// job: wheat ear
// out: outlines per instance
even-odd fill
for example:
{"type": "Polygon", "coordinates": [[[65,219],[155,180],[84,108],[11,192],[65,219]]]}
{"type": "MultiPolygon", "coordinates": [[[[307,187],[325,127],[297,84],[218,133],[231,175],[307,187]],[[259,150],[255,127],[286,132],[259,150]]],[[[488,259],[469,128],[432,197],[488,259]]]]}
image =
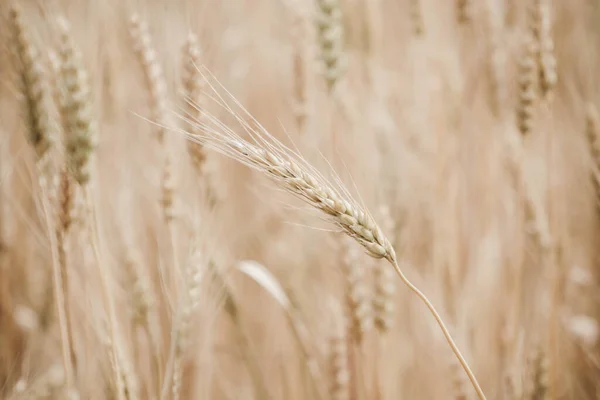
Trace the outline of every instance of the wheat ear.
{"type": "Polygon", "coordinates": [[[537,97],[536,93],[537,75],[535,59],[535,42],[533,37],[527,34],[526,38],[524,51],[519,62],[518,83],[519,87],[517,111],[517,126],[522,136],[526,136],[532,131],[535,109],[535,105],[537,97]]]}
{"type": "Polygon", "coordinates": [[[119,369],[120,365],[118,352],[115,346],[119,343],[117,339],[117,328],[115,312],[110,285],[111,279],[107,264],[103,261],[99,247],[99,236],[97,216],[94,208],[92,188],[90,182],[91,157],[95,147],[96,133],[96,124],[92,114],[88,79],[87,72],[81,61],[81,55],[72,40],[69,25],[66,19],[60,17],[58,24],[61,39],[60,54],[60,80],[62,91],[61,112],[64,122],[67,163],[71,175],[84,192],[84,199],[89,216],[90,242],[93,252],[95,262],[98,269],[104,300],[107,310],[113,360],[116,367],[115,373],[119,400],[123,398],[124,392],[123,375],[119,369]]]}
{"type": "Polygon", "coordinates": [[[258,129],[254,128],[239,115],[219,96],[223,104],[252,137],[253,143],[243,139],[232,130],[214,118],[210,118],[213,124],[199,124],[204,133],[202,137],[187,135],[188,139],[202,142],[215,150],[264,174],[284,190],[299,198],[314,208],[324,213],[329,219],[334,224],[364,247],[368,254],[375,258],[384,258],[390,262],[405,285],[423,301],[437,322],[452,350],[460,362],[479,396],[483,400],[485,396],[477,380],[457,346],[438,312],[428,298],[414,285],[408,280],[398,263],[396,254],[390,242],[367,211],[361,207],[340,184],[338,191],[313,167],[291,150],[275,139],[250,116],[237,101],[233,100],[246,116],[258,125],[258,129]]]}
{"type": "Polygon", "coordinates": [[[321,56],[324,66],[324,75],[328,90],[332,92],[341,78],[344,74],[346,69],[346,60],[344,50],[344,33],[342,21],[342,8],[339,0],[318,0],[317,24],[318,34],[318,38],[321,50],[321,56]]]}
{"type": "Polygon", "coordinates": [[[51,97],[46,73],[40,52],[30,39],[26,26],[22,18],[19,6],[12,6],[10,13],[10,27],[12,31],[18,71],[20,80],[20,89],[26,104],[24,108],[29,134],[28,139],[36,154],[36,162],[41,172],[45,174],[48,153],[53,143],[53,129],[50,108],[51,97]]]}
{"type": "Polygon", "coordinates": [[[10,14],[10,28],[13,34],[16,57],[20,78],[20,88],[26,103],[25,108],[29,133],[28,139],[36,154],[36,163],[39,169],[45,220],[51,244],[52,260],[53,284],[60,330],[63,365],[67,387],[71,390],[74,386],[74,375],[72,359],[71,333],[66,301],[66,279],[61,261],[61,240],[55,236],[53,212],[46,179],[48,153],[51,146],[51,132],[49,108],[49,90],[46,84],[41,58],[38,50],[31,41],[21,14],[21,9],[16,5],[11,7],[10,14]]]}
{"type": "Polygon", "coordinates": [[[537,69],[539,87],[542,98],[548,98],[557,83],[557,62],[554,53],[554,43],[552,35],[551,6],[550,0],[534,0],[529,12],[529,29],[535,41],[535,58],[537,69]]]}
{"type": "MultiPolygon", "coordinates": [[[[146,86],[150,94],[152,119],[160,123],[164,123],[167,109],[167,88],[162,67],[158,61],[157,56],[148,27],[147,23],[140,18],[136,13],[130,19],[130,34],[133,44],[134,50],[142,67],[146,86]]],[[[164,130],[160,125],[156,125],[157,129],[156,134],[158,140],[162,145],[164,136],[164,130]]]]}

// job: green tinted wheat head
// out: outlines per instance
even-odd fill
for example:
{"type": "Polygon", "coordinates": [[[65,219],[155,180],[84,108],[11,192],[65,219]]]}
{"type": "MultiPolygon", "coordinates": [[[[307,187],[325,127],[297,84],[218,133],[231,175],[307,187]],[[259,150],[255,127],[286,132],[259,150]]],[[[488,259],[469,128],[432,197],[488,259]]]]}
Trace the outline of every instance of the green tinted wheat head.
{"type": "Polygon", "coordinates": [[[385,259],[390,262],[405,285],[423,301],[432,314],[481,399],[486,398],[475,377],[451,336],[443,321],[433,305],[425,295],[407,279],[399,265],[395,251],[389,240],[383,233],[369,212],[356,202],[345,188],[340,184],[337,188],[333,185],[299,155],[288,148],[274,138],[250,116],[237,101],[233,100],[242,113],[256,125],[254,126],[247,122],[219,96],[223,107],[227,108],[250,136],[252,140],[246,140],[213,117],[209,118],[209,123],[198,123],[204,134],[200,137],[186,134],[189,140],[198,141],[223,154],[260,172],[272,180],[282,189],[302,200],[315,209],[321,212],[336,226],[364,247],[367,254],[377,259],[385,259]]]}
{"type": "Polygon", "coordinates": [[[537,73],[535,58],[535,43],[532,37],[527,35],[525,46],[524,53],[521,57],[519,64],[518,81],[519,89],[517,111],[517,126],[522,136],[526,136],[532,132],[533,124],[537,94],[536,96],[537,73]]]}
{"type": "Polygon", "coordinates": [[[342,8],[339,0],[318,0],[317,21],[318,37],[321,53],[321,58],[324,64],[324,75],[328,90],[333,91],[346,70],[346,60],[344,50],[344,33],[342,19],[342,8]]]}
{"type": "Polygon", "coordinates": [[[45,167],[46,156],[53,142],[53,123],[50,111],[51,93],[49,87],[42,57],[38,49],[31,41],[19,7],[13,6],[10,11],[10,27],[12,32],[17,64],[17,69],[20,79],[20,89],[26,104],[24,108],[29,134],[28,139],[36,154],[36,160],[42,171],[45,167]]]}
{"type": "Polygon", "coordinates": [[[535,59],[537,66],[538,79],[539,87],[542,98],[546,98],[556,86],[557,80],[557,62],[554,53],[554,41],[552,35],[551,4],[550,0],[534,0],[529,11],[529,28],[534,39],[535,43],[535,59]]]}
{"type": "Polygon", "coordinates": [[[91,104],[91,98],[87,73],[83,66],[80,53],[74,45],[69,30],[68,24],[65,19],[60,19],[59,24],[61,41],[59,54],[60,58],[61,111],[65,135],[65,150],[69,171],[79,185],[84,186],[90,181],[90,161],[96,142],[96,124],[92,117],[91,104]]]}

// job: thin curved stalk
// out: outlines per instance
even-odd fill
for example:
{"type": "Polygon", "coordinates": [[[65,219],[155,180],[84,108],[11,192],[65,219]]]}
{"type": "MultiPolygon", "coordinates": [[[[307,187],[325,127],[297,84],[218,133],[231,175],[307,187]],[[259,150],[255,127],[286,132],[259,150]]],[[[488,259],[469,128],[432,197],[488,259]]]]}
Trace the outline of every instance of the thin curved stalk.
{"type": "Polygon", "coordinates": [[[462,367],[468,376],[480,400],[486,400],[485,395],[476,378],[454,341],[450,333],[439,314],[433,305],[423,292],[422,292],[413,284],[409,281],[400,268],[396,260],[392,262],[392,264],[397,273],[405,285],[419,297],[426,305],[436,320],[453,352],[459,361],[462,367]]]}

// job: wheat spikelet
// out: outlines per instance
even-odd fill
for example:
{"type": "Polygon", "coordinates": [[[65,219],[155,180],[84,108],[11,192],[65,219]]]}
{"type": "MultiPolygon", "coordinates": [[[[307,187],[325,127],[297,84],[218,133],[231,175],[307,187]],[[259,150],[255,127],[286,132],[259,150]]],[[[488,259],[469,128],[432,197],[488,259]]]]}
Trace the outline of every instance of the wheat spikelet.
{"type": "Polygon", "coordinates": [[[425,31],[424,22],[422,13],[421,4],[420,0],[410,0],[409,7],[410,22],[411,22],[413,33],[416,36],[420,36],[424,35],[425,31]]]}
{"type": "Polygon", "coordinates": [[[348,342],[343,329],[342,330],[343,324],[339,325],[330,340],[329,347],[329,361],[331,378],[330,387],[330,397],[335,400],[348,400],[350,397],[350,373],[348,363],[348,342]]]}
{"type": "Polygon", "coordinates": [[[550,0],[534,0],[529,13],[529,18],[530,30],[534,39],[535,47],[535,59],[537,66],[537,70],[539,87],[542,98],[546,98],[556,86],[557,80],[557,71],[556,73],[557,62],[554,53],[554,43],[552,35],[551,8],[550,0]]]}
{"type": "Polygon", "coordinates": [[[140,18],[136,13],[130,19],[130,35],[133,42],[133,46],[144,73],[145,83],[150,94],[152,119],[156,124],[158,142],[162,143],[165,131],[164,126],[166,121],[167,109],[167,88],[162,67],[158,61],[157,56],[148,27],[147,23],[140,18]]]}
{"type": "Polygon", "coordinates": [[[533,126],[536,99],[537,71],[535,61],[535,43],[531,37],[527,35],[525,45],[525,51],[519,62],[518,82],[519,86],[517,113],[517,126],[522,136],[526,136],[531,133],[533,126]]]}
{"type": "Polygon", "coordinates": [[[342,20],[342,8],[339,0],[318,0],[317,22],[318,36],[321,52],[321,58],[324,64],[324,75],[328,90],[333,91],[346,70],[346,57],[344,51],[344,34],[342,20]]]}
{"type": "Polygon", "coordinates": [[[59,18],[60,36],[61,40],[60,47],[60,84],[62,89],[61,110],[65,134],[65,150],[69,171],[77,183],[84,187],[90,179],[90,159],[95,148],[96,134],[96,122],[92,119],[91,102],[87,73],[82,64],[81,57],[72,40],[67,21],[59,18]]]}
{"type": "Polygon", "coordinates": [[[28,140],[36,152],[36,160],[42,174],[47,166],[47,155],[52,145],[54,128],[50,110],[51,97],[43,62],[38,49],[31,41],[25,24],[22,19],[21,11],[18,6],[12,6],[10,12],[10,27],[12,31],[14,45],[18,63],[17,69],[20,77],[20,88],[26,104],[24,108],[29,132],[28,140]]]}
{"type": "Polygon", "coordinates": [[[360,344],[363,338],[373,326],[373,313],[366,273],[367,264],[361,258],[361,254],[353,244],[347,242],[352,239],[345,236],[342,248],[345,273],[346,287],[346,297],[349,327],[349,334],[352,340],[360,344]]]}
{"type": "MultiPolygon", "coordinates": [[[[393,271],[382,263],[376,261],[374,265],[375,282],[375,286],[373,302],[373,306],[375,313],[375,325],[379,332],[384,333],[388,331],[393,324],[394,308],[394,301],[393,296],[395,292],[395,285],[393,277],[393,271]]],[[[389,226],[384,225],[383,229],[388,235],[394,231],[392,216],[388,207],[382,206],[379,211],[379,220],[389,226]]],[[[394,241],[393,236],[390,241],[394,241]]]]}

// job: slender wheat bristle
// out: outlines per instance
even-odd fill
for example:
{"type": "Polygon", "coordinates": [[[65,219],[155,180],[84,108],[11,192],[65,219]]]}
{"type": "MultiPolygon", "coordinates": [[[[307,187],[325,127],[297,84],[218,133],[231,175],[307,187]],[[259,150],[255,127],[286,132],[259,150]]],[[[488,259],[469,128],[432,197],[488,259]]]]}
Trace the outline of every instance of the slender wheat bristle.
{"type": "MultiPolygon", "coordinates": [[[[393,270],[389,268],[380,261],[376,261],[374,265],[375,286],[373,302],[373,306],[375,313],[375,325],[380,333],[385,333],[389,331],[393,324],[394,314],[394,295],[396,288],[393,270]]],[[[383,227],[390,241],[393,242],[394,238],[388,235],[395,231],[392,217],[388,207],[382,206],[379,211],[379,219],[383,224],[387,224],[387,230],[385,225],[383,227]]]]}
{"type": "Polygon", "coordinates": [[[164,127],[167,121],[167,87],[166,82],[162,68],[158,60],[157,53],[154,47],[147,23],[140,18],[136,13],[130,19],[130,34],[133,44],[134,49],[142,66],[146,86],[150,94],[152,119],[156,123],[156,132],[159,143],[163,142],[165,131],[164,127]]]}
{"type": "Polygon", "coordinates": [[[413,34],[416,36],[421,36],[425,34],[425,29],[422,11],[421,4],[421,0],[410,0],[409,7],[410,22],[411,22],[413,34]]]}
{"type": "Polygon", "coordinates": [[[353,341],[360,344],[365,336],[371,329],[373,325],[373,313],[368,282],[366,273],[367,265],[361,255],[354,243],[346,243],[352,239],[344,235],[342,249],[346,284],[346,298],[349,327],[349,331],[353,341]]]}
{"type": "Polygon", "coordinates": [[[20,89],[26,104],[24,108],[29,132],[28,139],[36,154],[36,160],[41,169],[45,168],[46,157],[54,140],[54,125],[49,105],[52,100],[42,57],[38,49],[31,40],[25,24],[22,18],[21,11],[18,6],[12,6],[10,12],[10,27],[12,31],[18,64],[17,68],[20,78],[20,89]]]}
{"type": "Polygon", "coordinates": [[[517,110],[517,126],[522,136],[524,137],[531,133],[533,129],[533,125],[536,99],[537,99],[536,92],[537,73],[535,59],[535,43],[530,36],[527,36],[525,46],[525,52],[520,60],[519,65],[518,81],[519,87],[519,96],[517,110]]]}
{"type": "Polygon", "coordinates": [[[61,40],[60,49],[60,84],[62,89],[61,112],[64,121],[66,157],[69,170],[75,180],[79,185],[84,186],[90,181],[90,159],[95,148],[96,134],[96,124],[92,117],[91,102],[87,73],[81,61],[81,55],[74,44],[69,29],[68,21],[61,18],[59,22],[61,40]]]}
{"type": "Polygon", "coordinates": [[[318,0],[317,25],[318,35],[321,51],[321,58],[324,64],[324,75],[328,90],[332,92],[346,71],[346,57],[344,51],[344,30],[342,20],[342,8],[339,0],[318,0]]]}

